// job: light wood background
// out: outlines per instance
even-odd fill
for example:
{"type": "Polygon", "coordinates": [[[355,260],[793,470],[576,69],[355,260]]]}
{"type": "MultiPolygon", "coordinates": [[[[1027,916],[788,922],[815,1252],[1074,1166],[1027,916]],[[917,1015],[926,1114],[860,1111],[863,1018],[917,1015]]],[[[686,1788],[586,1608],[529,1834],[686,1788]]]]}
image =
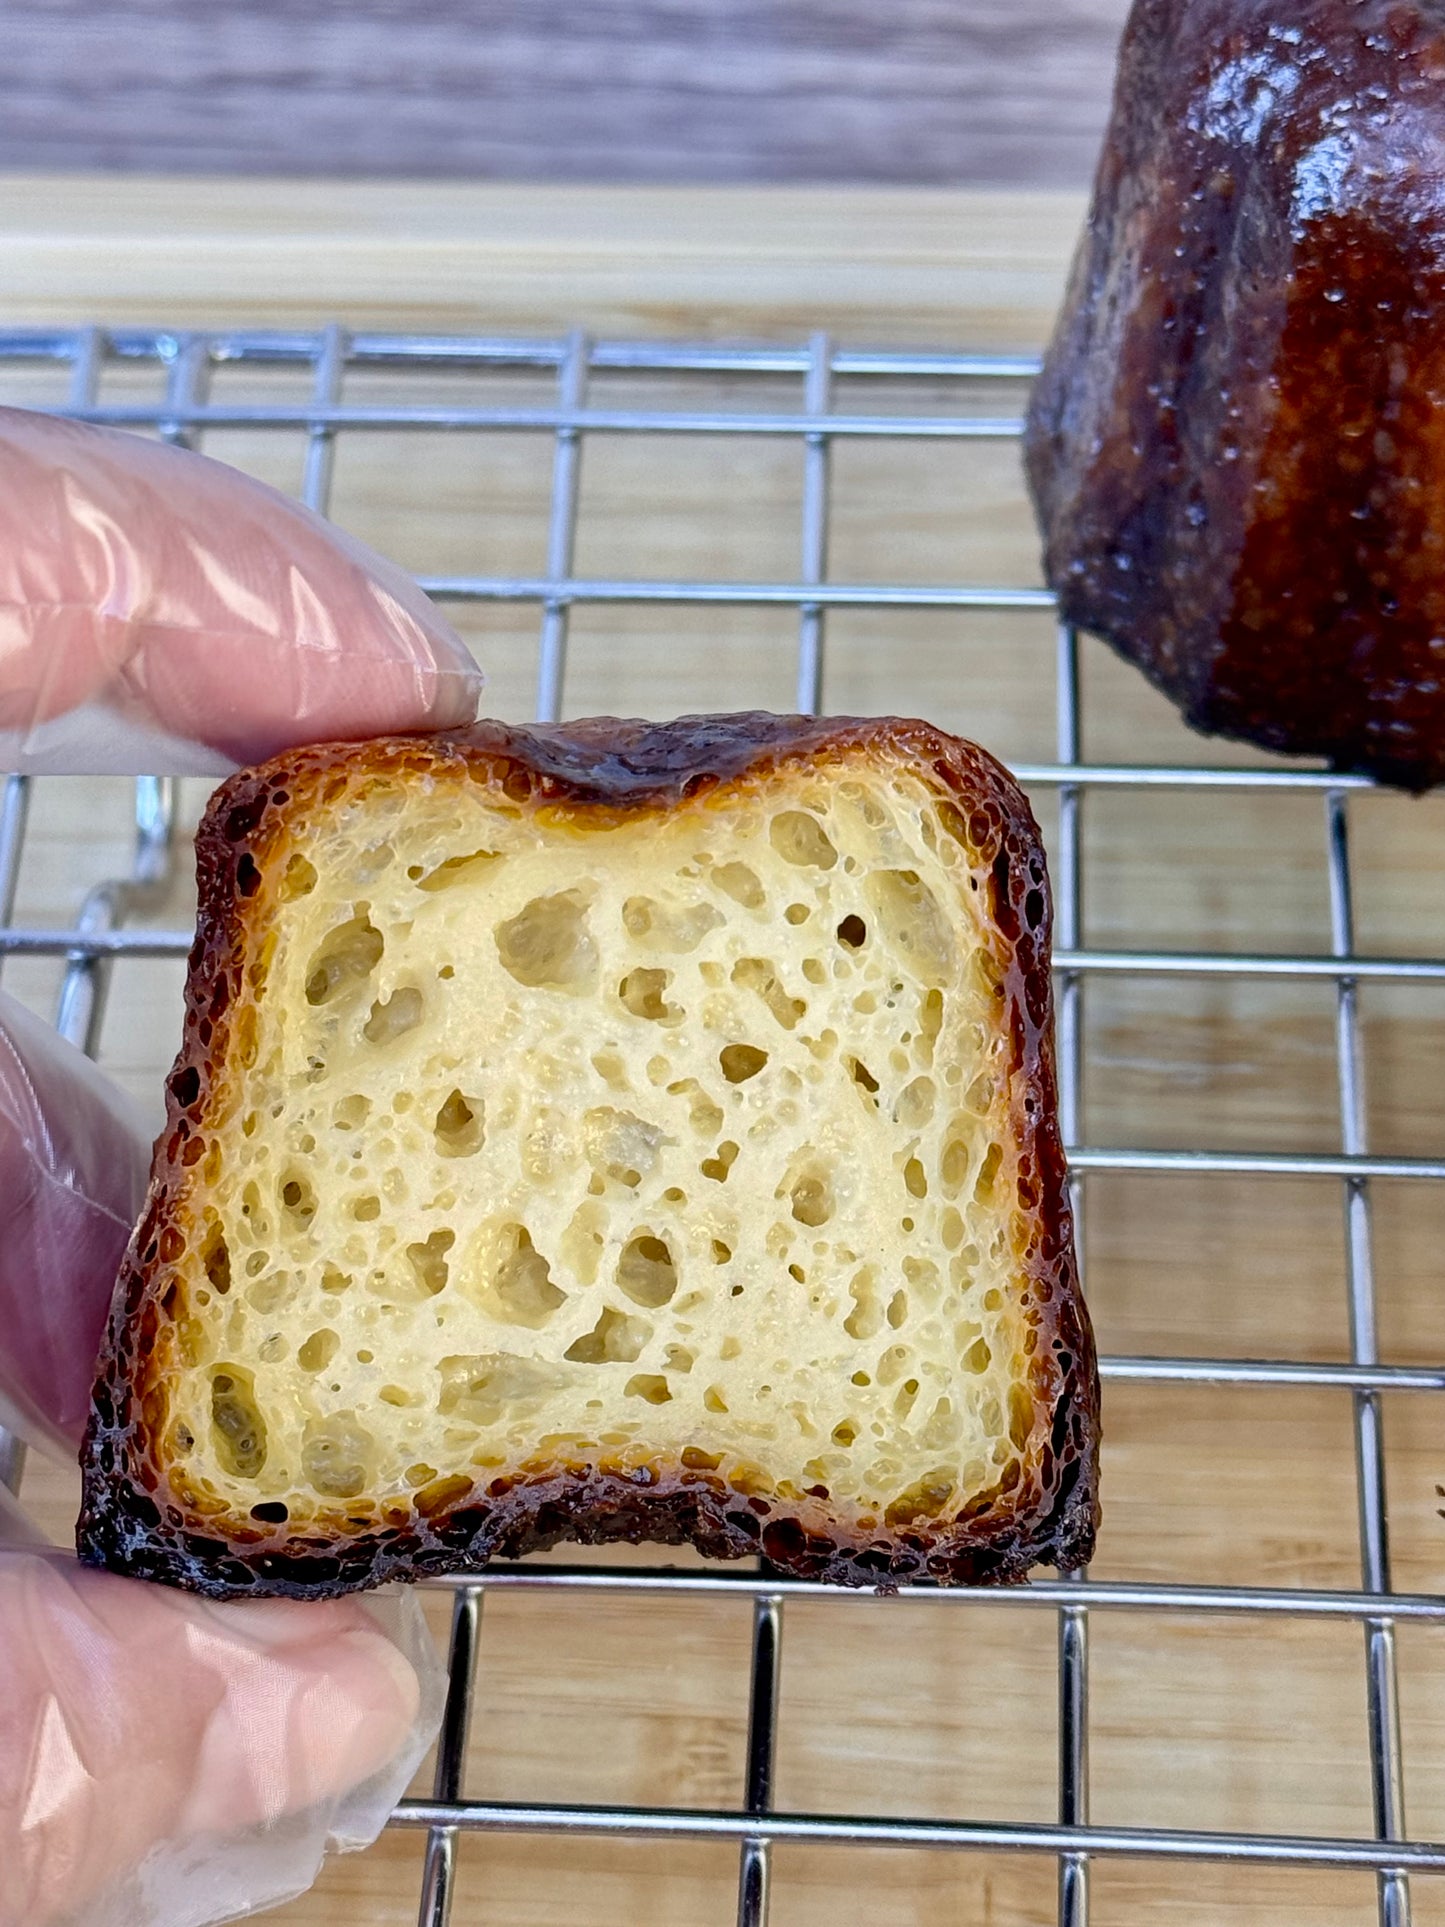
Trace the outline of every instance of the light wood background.
{"type": "MultiPolygon", "coordinates": [[[[1044,338],[1082,206],[1078,197],[776,192],[667,193],[48,183],[42,201],[0,192],[1,319],[263,323],[330,316],[382,325],[722,334],[794,339],[823,324],[848,341],[1035,348],[1044,338]]],[[[1362,1636],[1349,1624],[1092,1614],[1092,1809],[1099,1822],[1369,1834],[1362,1636]]],[[[1034,1611],[840,1600],[787,1608],[778,1802],[786,1808],[1049,1820],[1055,1815],[1056,1680],[1053,1620],[1034,1611]]],[[[515,1596],[486,1607],[467,1789],[474,1796],[730,1805],[742,1792],[749,1610],[744,1603],[582,1602],[515,1596]]],[[[1359,1582],[1350,1407],[1345,1393],[1110,1386],[1099,1577],[1351,1587],[1359,1582]]],[[[1089,1181],[1086,1252],[1090,1300],[1105,1352],[1347,1357],[1341,1198],[1332,1182],[1120,1176],[1089,1181]]],[[[1331,987],[1094,981],[1087,992],[1087,1138],[1093,1143],[1338,1148],[1331,987]]],[[[1089,941],[1106,946],[1328,949],[1321,799],[1092,797],[1086,827],[1089,941]]],[[[585,448],[578,570],[766,578],[795,571],[802,457],[782,444],[595,440],[585,448]]],[[[835,451],[834,578],[1035,582],[1036,548],[1013,450],[877,443],[835,451]]],[[[1018,761],[1052,758],[1053,640],[1041,617],[847,614],[831,619],[827,700],[835,708],[918,710],[1018,761]]],[[[356,438],[341,442],[335,506],[340,519],[417,569],[540,569],[550,454],[545,438],[356,438]]],[[[727,1849],[491,1838],[463,1843],[456,1927],[707,1927],[733,1919],[736,1856],[727,1849]]],[[[579,611],[568,688],[571,713],[790,702],[794,624],[784,613],[579,611]]],[[[778,1853],[774,1927],[1031,1927],[1053,1919],[1053,1863],[1019,1858],[798,1850],[778,1853]]],[[[1370,1877],[1108,1863],[1094,1869],[1094,1927],[1361,1927],[1376,1917],[1370,1877]]],[[[1378,795],[1354,805],[1360,948],[1386,955],[1445,951],[1445,802],[1378,795]]],[[[1445,1153],[1445,989],[1367,987],[1363,995],[1373,1149],[1445,1153]]],[[[1437,1363],[1445,1352],[1445,1187],[1376,1185],[1382,1347],[1389,1361],[1437,1363]]],[[[20,908],[34,922],[72,918],[86,883],[126,862],[125,784],[40,784],[20,908]]],[[[1406,1590],[1445,1586],[1440,1405],[1429,1394],[1385,1401],[1396,1583],[1406,1590]]],[[[1192,738],[1136,675],[1091,644],[1085,647],[1086,752],[1096,760],[1249,761],[1250,753],[1192,738]]],[[[1408,1826],[1417,1837],[1445,1838],[1445,1627],[1400,1632],[1408,1826]]],[[[423,1840],[393,1833],[273,1917],[289,1927],[388,1927],[414,1919],[423,1840]]],[[[177,1027],[177,967],[117,965],[102,1059],[155,1110],[177,1027]]],[[[528,713],[537,634],[530,610],[459,610],[503,715],[528,713]]],[[[216,434],[210,450],[295,486],[300,439],[216,434]]],[[[73,1514],[73,1479],[37,1464],[26,1490],[59,1536],[73,1514]]],[[[661,403],[749,402],[758,391],[688,381],[647,390],[661,403]]],[[[5,981],[46,1009],[55,968],[15,963],[5,981]]],[[[1445,1882],[1417,1882],[1416,1922],[1445,1923],[1445,1882]]],[[[597,378],[596,399],[636,394],[636,384],[597,378]]],[[[225,393],[264,392],[231,370],[225,393]]],[[[160,921],[187,914],[184,883],[160,921]]]]}
{"type": "Polygon", "coordinates": [[[106,0],[7,0],[0,80],[0,167],[595,181],[1083,184],[1091,173],[1127,0],[692,0],[352,0],[344,6],[304,0],[106,0]]]}

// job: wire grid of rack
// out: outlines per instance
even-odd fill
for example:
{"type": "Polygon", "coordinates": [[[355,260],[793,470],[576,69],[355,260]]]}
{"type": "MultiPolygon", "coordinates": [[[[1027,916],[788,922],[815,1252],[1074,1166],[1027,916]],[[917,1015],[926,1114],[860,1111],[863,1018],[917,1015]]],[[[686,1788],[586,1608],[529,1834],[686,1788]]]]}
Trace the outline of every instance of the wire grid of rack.
{"type": "MultiPolygon", "coordinates": [[[[1445,1872],[1445,1846],[1411,1837],[1405,1825],[1396,1624],[1445,1621],[1445,1598],[1391,1591],[1381,1395],[1445,1390],[1445,1367],[1380,1363],[1372,1260],[1371,1181],[1445,1178],[1445,1159],[1368,1152],[1359,995],[1364,982],[1445,983],[1445,958],[1357,955],[1351,889],[1350,800],[1367,782],[1301,768],[1094,764],[1084,761],[1078,638],[1061,628],[1055,653],[1056,759],[1016,767],[1026,789],[1056,798],[1055,896],[1060,1101],[1077,1208],[1091,1172],[1334,1179],[1343,1193],[1349,1361],[1106,1355],[1101,1366],[1107,1388],[1124,1382],[1339,1389],[1352,1400],[1360,1566],[1358,1589],[1108,1582],[1066,1573],[1014,1593],[904,1593],[887,1609],[903,1618],[915,1600],[945,1598],[958,1613],[1031,1607],[1057,1650],[1057,1819],[1052,1825],[778,1811],[773,1796],[784,1614],[789,1600],[828,1597],[845,1614],[853,1599],[768,1572],[516,1565],[453,1582],[448,1693],[431,1797],[404,1800],[393,1822],[426,1831],[420,1927],[446,1927],[457,1891],[458,1837],[473,1830],[736,1842],[739,1855],[737,1920],[746,1927],[768,1920],[771,1852],[780,1842],[1023,1852],[1057,1857],[1059,1923],[1087,1927],[1091,1863],[1114,1856],[1364,1870],[1377,1876],[1379,1921],[1401,1927],[1411,1919],[1411,1875],[1445,1872]],[[1348,1838],[1091,1824],[1089,1803],[1091,1618],[1128,1612],[1353,1622],[1360,1627],[1373,1833],[1348,1838]],[[484,1596],[522,1589],[587,1600],[603,1595],[751,1598],[753,1623],[744,1785],[732,1810],[468,1800],[463,1780],[484,1596]],[[1322,980],[1333,987],[1339,1130],[1337,1151],[1154,1149],[1082,1143],[1085,989],[1091,979],[1322,980]],[[1162,792],[1316,793],[1323,807],[1331,941],[1328,955],[1095,949],[1086,945],[1082,813],[1096,794],[1162,792]]],[[[506,602],[539,610],[535,710],[542,721],[562,714],[571,612],[586,604],[775,606],[796,612],[796,707],[816,713],[824,699],[828,612],[840,609],[985,611],[1000,619],[1053,606],[1045,589],[829,580],[830,452],[847,438],[997,443],[1020,435],[1016,414],[844,411],[833,398],[840,377],[982,392],[1033,373],[1026,357],[840,351],[821,335],[795,347],[735,347],[632,341],[478,339],[348,333],[336,326],[316,333],[0,332],[0,368],[60,366],[69,370],[68,416],[149,430],[194,448],[208,428],[288,429],[307,438],[302,497],[327,512],[337,440],[349,430],[490,432],[551,438],[552,469],[545,566],[540,576],[448,575],[422,579],[443,603],[506,602]],[[782,438],[802,451],[799,569],[791,581],[582,578],[574,573],[583,438],[637,435],[782,438]],[[545,405],[347,403],[347,377],[366,368],[410,371],[535,369],[555,375],[555,397],[545,405]],[[779,408],[692,410],[595,406],[588,389],[607,370],[639,378],[693,374],[772,378],[785,398],[779,408]],[[235,363],[309,371],[310,397],[284,404],[212,402],[215,370],[235,363]],[[99,398],[104,370],[143,363],[165,371],[160,399],[116,403],[99,398]]],[[[112,959],[183,955],[189,932],[126,927],[173,868],[175,785],[164,778],[136,782],[136,855],[131,875],[92,888],[72,929],[21,927],[13,917],[32,784],[11,775],[0,799],[0,956],[49,955],[66,960],[55,1022],[71,1041],[96,1052],[112,959]]]]}

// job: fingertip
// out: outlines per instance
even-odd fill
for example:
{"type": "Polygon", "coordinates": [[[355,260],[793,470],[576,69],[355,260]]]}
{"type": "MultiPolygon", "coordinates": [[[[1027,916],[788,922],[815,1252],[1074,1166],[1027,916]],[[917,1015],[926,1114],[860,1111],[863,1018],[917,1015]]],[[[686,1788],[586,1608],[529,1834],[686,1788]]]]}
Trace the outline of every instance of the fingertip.
{"type": "Polygon", "coordinates": [[[329,1691],[308,1700],[298,1716],[313,1724],[318,1748],[317,1797],[333,1797],[363,1783],[398,1755],[412,1734],[420,1708],[420,1683],[411,1664],[382,1630],[369,1621],[352,1632],[328,1655],[326,1671],[329,1691]]]}
{"type": "MultiPolygon", "coordinates": [[[[58,1553],[11,1552],[0,1557],[0,1699],[10,1724],[0,1770],[0,1807],[0,1864],[21,1893],[22,1918],[33,1927],[54,1915],[68,1918],[94,1895],[122,1890],[136,1865],[187,1864],[225,1852],[227,1842],[291,1819],[320,1852],[328,1836],[360,1844],[378,1830],[420,1751],[426,1684],[361,1601],[260,1601],[226,1605],[78,1566],[58,1553]]],[[[8,1922],[9,1885],[0,1877],[0,1922],[8,1922]]]]}
{"type": "MultiPolygon", "coordinates": [[[[409,1660],[359,1599],[326,1602],[334,1621],[323,1633],[319,1625],[311,1641],[317,1660],[335,1687],[369,1721],[396,1729],[396,1743],[386,1750],[393,1753],[416,1721],[420,1708],[421,1688],[416,1672],[409,1660]]],[[[300,1609],[309,1614],[315,1609],[308,1605],[300,1609]]]]}
{"type": "Polygon", "coordinates": [[[272,1822],[283,1814],[333,1803],[366,1782],[401,1754],[413,1735],[421,1704],[421,1686],[413,1667],[358,1600],[322,1602],[259,1601],[207,1609],[205,1630],[194,1646],[211,1648],[211,1667],[226,1680],[224,1697],[211,1722],[185,1818],[188,1832],[220,1831],[253,1821],[272,1822]]]}

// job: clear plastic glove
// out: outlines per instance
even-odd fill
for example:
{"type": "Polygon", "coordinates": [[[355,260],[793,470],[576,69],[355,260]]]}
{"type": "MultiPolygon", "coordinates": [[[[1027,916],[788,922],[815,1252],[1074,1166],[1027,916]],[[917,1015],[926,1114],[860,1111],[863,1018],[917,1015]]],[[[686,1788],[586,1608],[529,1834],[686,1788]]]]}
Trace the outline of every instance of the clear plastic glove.
{"type": "MultiPolygon", "coordinates": [[[[41,1536],[0,1487],[0,1927],[201,1927],[275,1904],[310,1885],[327,1846],[358,1847],[374,1838],[428,1746],[441,1710],[442,1674],[415,1596],[302,1604],[260,1601],[225,1606],[83,1568],[41,1536]]],[[[49,768],[155,767],[158,745],[176,750],[170,769],[218,767],[295,742],[468,721],[480,683],[462,647],[409,584],[279,496],[198,457],[104,433],[0,410],[0,717],[25,743],[50,730],[49,768]],[[114,721],[128,750],[72,730],[67,702],[114,721]]],[[[117,1266],[144,1189],[150,1151],[133,1110],[81,1054],[0,994],[0,1416],[41,1448],[75,1451],[117,1266]]]]}
{"type": "Polygon", "coordinates": [[[137,1109],[81,1052],[67,1045],[43,1022],[0,991],[0,1423],[61,1456],[73,1457],[84,1432],[97,1356],[120,1256],[140,1210],[150,1165],[150,1146],[137,1109]]]}
{"type": "Polygon", "coordinates": [[[0,408],[0,769],[219,775],[292,745],[465,723],[474,718],[482,679],[460,639],[409,577],[295,501],[234,470],[174,446],[21,410],[0,408]]]}
{"type": "Polygon", "coordinates": [[[198,1927],[276,1904],[311,1885],[326,1847],[362,1847],[375,1837],[425,1751],[438,1711],[437,1663],[415,1597],[302,1605],[280,1601],[222,1605],[83,1568],[60,1551],[0,1549],[0,1924],[15,1927],[198,1927]]]}

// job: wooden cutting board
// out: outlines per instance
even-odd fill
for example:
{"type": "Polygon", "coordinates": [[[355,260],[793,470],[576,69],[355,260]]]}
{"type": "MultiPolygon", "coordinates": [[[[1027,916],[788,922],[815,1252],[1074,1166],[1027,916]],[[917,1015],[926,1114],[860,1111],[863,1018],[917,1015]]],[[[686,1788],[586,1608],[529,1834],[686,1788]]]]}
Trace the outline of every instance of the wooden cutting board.
{"type": "MultiPolygon", "coordinates": [[[[1034,349],[1045,339],[1083,205],[1075,196],[906,192],[597,190],[54,179],[0,179],[0,322],[293,326],[333,320],[391,329],[800,339],[821,326],[847,344],[1034,349]]],[[[1057,1816],[1055,1623],[1037,1610],[845,1599],[786,1608],[777,1804],[797,1810],[1048,1821],[1057,1816]]],[[[1369,1835],[1362,1634],[1355,1623],[1092,1614],[1091,1811],[1099,1823],[1369,1835]]],[[[501,1595],[486,1605],[466,1789],[471,1797],[734,1807],[742,1791],[749,1621],[746,1603],[501,1595]]],[[[1352,1588],[1359,1580],[1349,1396],[1338,1390],[1110,1385],[1100,1578],[1352,1588]]],[[[1086,1251],[1090,1300],[1105,1353],[1347,1358],[1340,1186],[1330,1180],[1114,1175],[1089,1180],[1086,1251]]],[[[1086,989],[1087,1137],[1091,1144],[1339,1149],[1332,984],[1093,978],[1086,989]]],[[[1328,951],[1329,933],[1321,796],[1091,796],[1085,830],[1088,941],[1100,947],[1328,951]]],[[[797,450],[594,442],[587,449],[578,572],[784,579],[796,572],[797,450]]],[[[1036,581],[1036,547],[1013,450],[879,444],[834,451],[836,580],[1036,581]]],[[[1047,619],[858,614],[831,619],[828,704],[839,709],[921,711],[1021,762],[1053,759],[1053,643],[1047,619]]],[[[536,572],[551,463],[545,438],[487,446],[354,436],[337,461],[337,517],[414,569],[536,572]]],[[[456,1927],[702,1927],[734,1918],[733,1849],[495,1836],[462,1842],[456,1927]]],[[[790,703],[793,619],[777,612],[579,611],[569,712],[790,703]]],[[[776,1854],[774,1926],[1021,1927],[1054,1919],[1055,1864],[1045,1858],[785,1848],[776,1854]]],[[[1103,1860],[1093,1868],[1093,1926],[1336,1927],[1375,1919],[1373,1877],[1103,1860]]],[[[1359,949],[1385,955],[1445,952],[1445,802],[1378,795],[1353,804],[1359,949]]],[[[1362,996],[1372,1150],[1445,1154],[1445,987],[1367,987],[1362,996]]],[[[1382,1354],[1393,1363],[1436,1364],[1445,1354],[1445,1187],[1375,1184],[1382,1354]]],[[[87,883],[128,861],[125,784],[40,784],[18,914],[28,922],[69,922],[87,883]]],[[[1445,1586],[1445,1438],[1437,1395],[1399,1392],[1384,1400],[1396,1584],[1406,1591],[1445,1586]]],[[[1086,752],[1093,761],[1256,762],[1251,753],[1193,738],[1134,673],[1085,643],[1086,752]]],[[[1407,1821],[1413,1838],[1445,1838],[1445,1626],[1400,1631],[1407,1821]]],[[[293,1927],[377,1927],[415,1920],[423,1836],[393,1832],[272,1917],[293,1927]]],[[[117,965],[102,1060],[153,1109],[177,1032],[178,966],[117,965]]],[[[503,715],[529,712],[537,623],[527,607],[462,610],[503,715]]],[[[209,450],[295,487],[301,443],[217,432],[209,450]]],[[[25,1492],[59,1537],[73,1516],[73,1477],[33,1461],[25,1492]]],[[[14,963],[5,983],[47,1009],[56,967],[14,963]]],[[[1445,1882],[1417,1881],[1415,1921],[1445,1923],[1445,1882]]],[[[17,382],[0,369],[6,399],[59,399],[60,385],[17,382]]],[[[158,921],[187,916],[184,880],[158,921]]],[[[1052,837],[1053,797],[1034,800],[1052,837]]]]}

